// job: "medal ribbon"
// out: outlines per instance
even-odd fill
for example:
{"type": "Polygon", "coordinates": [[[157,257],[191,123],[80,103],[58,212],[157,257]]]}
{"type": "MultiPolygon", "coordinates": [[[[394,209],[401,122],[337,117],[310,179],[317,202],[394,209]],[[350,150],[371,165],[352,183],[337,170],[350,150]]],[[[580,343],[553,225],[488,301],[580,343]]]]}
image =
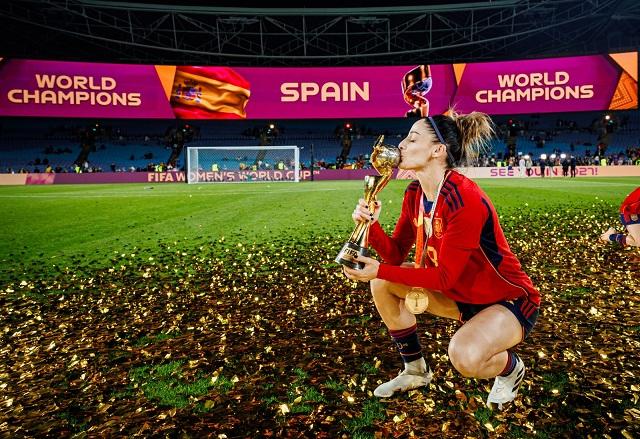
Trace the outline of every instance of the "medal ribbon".
{"type": "Polygon", "coordinates": [[[432,234],[432,226],[434,215],[440,192],[448,174],[446,171],[439,185],[428,216],[425,215],[424,206],[423,193],[421,189],[420,200],[416,241],[416,252],[414,266],[417,268],[424,268],[427,254],[428,241],[432,234]]]}

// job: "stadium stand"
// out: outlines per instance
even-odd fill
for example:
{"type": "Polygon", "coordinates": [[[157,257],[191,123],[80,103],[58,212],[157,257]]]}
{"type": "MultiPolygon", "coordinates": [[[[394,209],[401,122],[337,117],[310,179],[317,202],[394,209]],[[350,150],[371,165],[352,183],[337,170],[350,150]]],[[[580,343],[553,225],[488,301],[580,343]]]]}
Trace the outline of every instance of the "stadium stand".
{"type": "MultiPolygon", "coordinates": [[[[160,120],[116,120],[101,122],[80,119],[60,120],[7,118],[2,121],[0,141],[0,172],[18,172],[22,169],[29,172],[43,172],[49,164],[60,172],[74,172],[74,162],[79,155],[80,132],[96,123],[100,124],[100,131],[88,158],[89,170],[97,172],[147,170],[168,162],[172,147],[166,136],[168,130],[180,125],[174,121],[160,120]]],[[[398,144],[410,127],[411,121],[403,118],[393,119],[363,119],[352,121],[334,120],[244,121],[195,121],[196,133],[188,146],[258,146],[262,141],[274,145],[296,145],[301,148],[300,159],[303,167],[309,167],[313,161],[327,167],[365,165],[376,135],[385,134],[387,143],[398,144]],[[344,164],[335,161],[342,151],[341,139],[348,123],[351,147],[344,164]],[[260,135],[272,123],[277,133],[263,140],[260,135]]],[[[517,124],[517,133],[514,137],[516,154],[529,154],[536,162],[542,155],[561,154],[574,155],[587,162],[598,155],[598,144],[608,123],[603,113],[583,113],[507,116],[494,116],[497,134],[487,154],[487,165],[493,166],[508,154],[509,124],[517,124]]],[[[637,112],[609,112],[612,128],[606,139],[606,155],[613,164],[621,159],[636,163],[640,141],[640,123],[637,112]]],[[[180,159],[177,168],[184,164],[180,159]]]]}

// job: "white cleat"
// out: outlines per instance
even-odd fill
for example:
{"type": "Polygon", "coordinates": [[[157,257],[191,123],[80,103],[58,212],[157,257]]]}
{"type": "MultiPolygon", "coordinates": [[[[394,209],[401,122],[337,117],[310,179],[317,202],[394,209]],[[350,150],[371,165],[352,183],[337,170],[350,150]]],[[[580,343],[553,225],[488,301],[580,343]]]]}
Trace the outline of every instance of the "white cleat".
{"type": "Polygon", "coordinates": [[[426,373],[421,373],[404,370],[395,378],[378,386],[374,391],[374,395],[377,397],[389,398],[397,391],[406,391],[427,386],[432,379],[433,375],[432,371],[429,369],[426,373]]]}
{"type": "Polygon", "coordinates": [[[522,383],[526,368],[523,361],[517,356],[517,361],[513,371],[507,376],[497,376],[487,399],[487,406],[492,408],[492,404],[497,404],[499,410],[502,410],[503,404],[514,400],[517,395],[519,387],[522,383]]]}

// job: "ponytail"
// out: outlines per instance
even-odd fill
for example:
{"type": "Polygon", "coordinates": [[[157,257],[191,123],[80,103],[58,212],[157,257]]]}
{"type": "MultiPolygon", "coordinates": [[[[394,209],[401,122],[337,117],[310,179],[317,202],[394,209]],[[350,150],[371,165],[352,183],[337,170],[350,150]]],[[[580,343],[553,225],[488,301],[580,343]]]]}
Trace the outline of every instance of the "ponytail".
{"type": "Polygon", "coordinates": [[[489,147],[490,141],[494,134],[493,124],[490,118],[487,114],[475,111],[465,115],[458,115],[454,110],[450,110],[450,116],[455,123],[460,133],[461,161],[467,164],[474,164],[480,154],[487,151],[489,147]]]}
{"type": "Polygon", "coordinates": [[[493,123],[487,114],[479,112],[474,112],[464,115],[456,113],[454,109],[450,109],[447,115],[438,115],[425,118],[426,122],[430,125],[439,140],[447,146],[447,165],[451,168],[473,165],[481,153],[485,152],[488,148],[490,141],[494,134],[493,123]]]}

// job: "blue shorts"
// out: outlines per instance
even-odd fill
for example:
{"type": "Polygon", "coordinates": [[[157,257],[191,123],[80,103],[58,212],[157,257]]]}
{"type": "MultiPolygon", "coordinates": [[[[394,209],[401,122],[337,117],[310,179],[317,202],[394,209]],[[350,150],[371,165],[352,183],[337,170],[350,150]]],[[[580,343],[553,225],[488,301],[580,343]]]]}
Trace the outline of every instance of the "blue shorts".
{"type": "MultiPolygon", "coordinates": [[[[523,340],[527,337],[535,325],[539,312],[539,306],[532,302],[525,296],[516,299],[508,301],[496,302],[510,310],[520,323],[523,329],[523,340]]],[[[495,304],[471,304],[460,302],[456,302],[460,313],[459,319],[463,324],[484,309],[495,304]]]]}
{"type": "Polygon", "coordinates": [[[625,226],[636,224],[640,224],[640,215],[620,214],[620,219],[621,223],[625,226]]]}

